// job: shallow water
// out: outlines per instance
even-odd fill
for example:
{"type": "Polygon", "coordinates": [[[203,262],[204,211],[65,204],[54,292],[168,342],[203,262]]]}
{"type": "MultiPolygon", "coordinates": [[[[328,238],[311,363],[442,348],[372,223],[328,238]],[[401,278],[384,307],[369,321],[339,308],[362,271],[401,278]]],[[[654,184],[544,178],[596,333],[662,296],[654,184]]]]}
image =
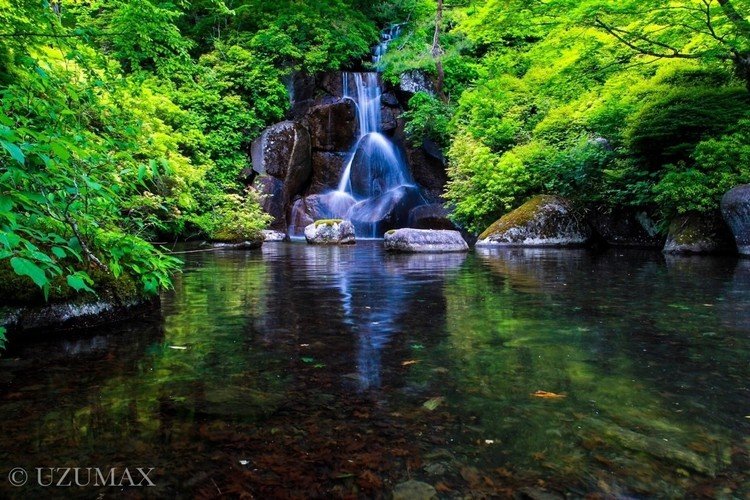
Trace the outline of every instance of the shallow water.
{"type": "Polygon", "coordinates": [[[310,247],[300,243],[268,244],[256,252],[223,251],[187,254],[186,271],[177,278],[174,292],[164,294],[162,311],[113,328],[57,339],[15,340],[0,360],[0,412],[3,424],[0,451],[0,497],[122,495],[120,487],[36,487],[35,467],[154,467],[154,487],[124,489],[131,496],[237,496],[243,491],[262,498],[272,496],[385,496],[396,484],[411,478],[435,485],[443,496],[507,496],[521,488],[533,487],[575,496],[594,493],[623,497],[750,496],[750,260],[663,257],[657,252],[518,250],[466,254],[397,256],[384,254],[376,241],[345,248],[310,247]],[[5,477],[16,466],[32,472],[27,485],[14,489],[5,477]]]}

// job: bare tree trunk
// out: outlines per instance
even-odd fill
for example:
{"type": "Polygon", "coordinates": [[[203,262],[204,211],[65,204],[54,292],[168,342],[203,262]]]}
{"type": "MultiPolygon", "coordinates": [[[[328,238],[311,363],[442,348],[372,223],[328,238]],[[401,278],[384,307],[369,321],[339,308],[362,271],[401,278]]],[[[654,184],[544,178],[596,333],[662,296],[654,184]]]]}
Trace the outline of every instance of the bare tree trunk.
{"type": "Polygon", "coordinates": [[[436,94],[444,101],[447,99],[443,91],[444,79],[444,69],[442,63],[442,57],[443,51],[440,45],[439,38],[443,12],[443,0],[438,0],[435,21],[435,29],[433,38],[432,55],[435,60],[437,74],[436,87],[436,94]]]}

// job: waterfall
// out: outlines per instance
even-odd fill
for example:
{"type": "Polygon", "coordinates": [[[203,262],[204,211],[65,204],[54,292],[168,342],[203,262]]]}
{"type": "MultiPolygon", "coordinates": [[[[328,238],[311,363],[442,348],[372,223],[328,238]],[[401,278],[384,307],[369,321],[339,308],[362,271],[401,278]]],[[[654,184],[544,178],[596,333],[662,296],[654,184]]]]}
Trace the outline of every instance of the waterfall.
{"type": "MultiPolygon", "coordinates": [[[[358,129],[358,135],[353,148],[349,153],[336,190],[328,192],[322,201],[330,217],[352,220],[357,236],[366,238],[381,237],[386,230],[408,225],[409,210],[426,202],[412,179],[408,165],[401,150],[382,132],[381,100],[382,86],[378,72],[343,72],[343,98],[352,101],[355,106],[358,129]]],[[[400,32],[400,25],[395,25],[381,32],[381,41],[373,50],[373,63],[377,66],[390,43],[400,32]]]]}

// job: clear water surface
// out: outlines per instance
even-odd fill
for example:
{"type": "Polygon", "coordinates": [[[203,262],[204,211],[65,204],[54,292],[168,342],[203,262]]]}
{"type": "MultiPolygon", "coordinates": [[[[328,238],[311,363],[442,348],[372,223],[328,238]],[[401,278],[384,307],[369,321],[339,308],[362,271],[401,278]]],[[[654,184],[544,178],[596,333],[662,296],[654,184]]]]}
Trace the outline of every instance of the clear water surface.
{"type": "Polygon", "coordinates": [[[380,497],[404,480],[415,479],[434,485],[442,497],[505,497],[519,491],[624,497],[750,497],[750,260],[664,257],[657,252],[528,250],[480,251],[466,255],[385,255],[379,242],[367,241],[348,248],[313,247],[298,243],[268,244],[261,250],[186,253],[186,269],[162,300],[162,310],[115,327],[68,336],[13,342],[0,359],[0,496],[22,498],[37,496],[230,497],[380,497]],[[154,488],[66,488],[12,487],[5,476],[13,467],[153,467],[154,488]]]}

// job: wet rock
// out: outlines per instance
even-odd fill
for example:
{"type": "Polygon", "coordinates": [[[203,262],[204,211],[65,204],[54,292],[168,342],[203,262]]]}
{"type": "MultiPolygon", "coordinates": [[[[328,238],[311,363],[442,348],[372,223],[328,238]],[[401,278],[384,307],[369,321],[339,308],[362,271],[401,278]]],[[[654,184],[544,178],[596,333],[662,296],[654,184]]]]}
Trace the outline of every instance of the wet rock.
{"type": "Polygon", "coordinates": [[[410,183],[408,172],[400,152],[390,141],[381,134],[371,134],[361,140],[354,154],[352,161],[350,176],[350,186],[355,197],[362,198],[367,198],[381,194],[394,186],[410,183]]]}
{"type": "Polygon", "coordinates": [[[719,214],[686,214],[677,217],[672,221],[663,253],[678,254],[700,254],[729,252],[734,251],[734,244],[731,233],[719,214]]]}
{"type": "Polygon", "coordinates": [[[442,203],[433,203],[416,207],[411,210],[409,214],[409,218],[408,227],[419,229],[455,230],[456,228],[452,221],[448,218],[448,212],[442,203]]]}
{"type": "Polygon", "coordinates": [[[386,92],[381,95],[381,103],[385,106],[393,108],[399,108],[400,106],[399,102],[397,98],[394,94],[389,92],[386,92]]]}
{"type": "Polygon", "coordinates": [[[341,98],[344,94],[343,89],[343,77],[342,72],[338,71],[326,72],[319,76],[318,81],[318,87],[330,96],[341,98]]]}
{"type": "Polygon", "coordinates": [[[393,135],[399,126],[399,118],[401,114],[401,110],[400,109],[383,106],[381,109],[381,128],[383,132],[388,135],[393,135]]]}
{"type": "Polygon", "coordinates": [[[467,252],[469,249],[468,245],[458,231],[444,230],[427,230],[407,228],[387,231],[384,236],[384,244],[386,250],[395,252],[414,253],[434,253],[467,252]]]}
{"type": "Polygon", "coordinates": [[[410,480],[396,485],[392,493],[393,495],[393,500],[431,500],[437,497],[437,492],[434,487],[426,483],[414,480],[410,480]]]}
{"type": "Polygon", "coordinates": [[[308,194],[319,194],[337,188],[341,177],[345,168],[348,153],[315,151],[312,156],[312,179],[308,190],[308,194]]]}
{"type": "Polygon", "coordinates": [[[419,92],[425,92],[434,95],[435,93],[434,85],[431,79],[425,72],[418,70],[411,70],[401,74],[399,78],[399,90],[404,93],[413,95],[419,92]]]}
{"type": "Polygon", "coordinates": [[[355,105],[350,99],[330,98],[310,108],[305,118],[310,133],[312,148],[316,150],[331,151],[348,151],[353,145],[356,139],[358,127],[355,105]]]}
{"type": "Polygon", "coordinates": [[[590,238],[590,229],[575,212],[570,202],[558,196],[542,195],[533,198],[517,209],[507,214],[501,218],[480,235],[477,246],[513,246],[536,247],[559,247],[580,246],[586,244],[590,238]]]}
{"type": "Polygon", "coordinates": [[[272,229],[284,231],[287,225],[284,198],[284,181],[268,175],[257,176],[253,184],[253,188],[260,194],[260,204],[264,211],[273,217],[270,226],[272,229]]]}
{"type": "Polygon", "coordinates": [[[738,250],[741,255],[750,256],[750,184],[744,184],[736,187],[727,192],[723,197],[721,203],[721,209],[724,219],[730,228],[734,236],[738,250]]]}
{"type": "Polygon", "coordinates": [[[661,248],[664,243],[664,238],[659,232],[656,222],[646,211],[640,210],[619,209],[615,211],[593,208],[589,213],[589,222],[598,235],[609,245],[620,247],[655,248],[661,248]]]}
{"type": "Polygon", "coordinates": [[[435,151],[431,148],[433,154],[429,153],[425,147],[408,147],[406,151],[408,162],[413,179],[421,186],[428,200],[433,202],[440,201],[448,179],[446,169],[444,162],[441,158],[435,157],[440,148],[435,151]]]}
{"type": "Polygon", "coordinates": [[[0,306],[0,325],[6,328],[10,334],[16,334],[20,332],[49,332],[87,328],[130,319],[137,315],[141,316],[146,311],[158,309],[160,303],[159,299],[136,292],[124,294],[115,290],[99,291],[99,296],[94,298],[76,298],[69,301],[56,302],[40,305],[0,306]]]}
{"type": "Polygon", "coordinates": [[[306,227],[311,224],[316,220],[335,218],[344,216],[355,202],[352,198],[347,195],[334,192],[323,194],[316,194],[295,200],[290,212],[289,225],[289,230],[290,234],[295,236],[303,234],[306,227]]]}
{"type": "Polygon", "coordinates": [[[281,231],[267,230],[262,231],[264,238],[264,242],[281,242],[286,241],[289,239],[288,235],[284,232],[281,231]]]}
{"type": "Polygon", "coordinates": [[[338,219],[325,219],[323,220],[318,220],[306,227],[304,232],[306,240],[309,244],[326,245],[343,245],[355,243],[355,233],[353,224],[349,221],[338,219]]]}
{"type": "Polygon", "coordinates": [[[357,203],[351,208],[350,217],[359,234],[377,237],[381,236],[388,230],[406,226],[408,222],[409,212],[416,206],[423,204],[424,200],[416,186],[400,186],[381,195],[357,203]]]}
{"type": "Polygon", "coordinates": [[[210,245],[215,248],[229,249],[236,250],[245,250],[256,249],[261,247],[264,241],[264,236],[260,235],[258,238],[249,240],[241,241],[214,241],[210,242],[210,245]]]}
{"type": "Polygon", "coordinates": [[[269,175],[284,181],[287,192],[291,194],[296,194],[300,187],[308,180],[311,173],[311,139],[308,130],[298,122],[284,121],[273,125],[264,130],[260,136],[252,143],[251,152],[253,168],[257,173],[269,175]]]}

